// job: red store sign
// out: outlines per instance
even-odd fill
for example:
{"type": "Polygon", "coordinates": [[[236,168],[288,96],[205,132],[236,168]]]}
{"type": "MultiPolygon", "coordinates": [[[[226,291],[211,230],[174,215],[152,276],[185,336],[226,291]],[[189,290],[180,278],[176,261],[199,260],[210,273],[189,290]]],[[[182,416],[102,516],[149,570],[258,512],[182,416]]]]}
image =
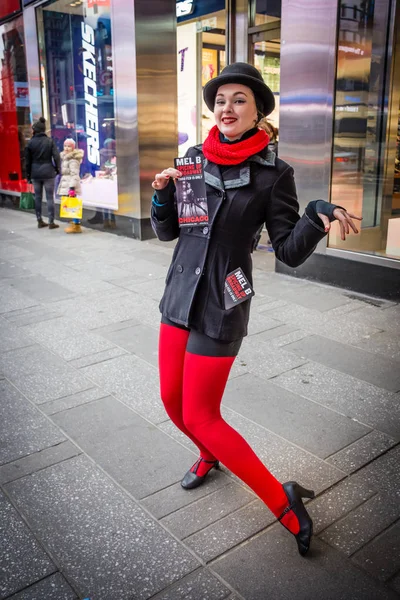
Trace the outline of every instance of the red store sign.
{"type": "Polygon", "coordinates": [[[0,3],[0,20],[1,20],[11,15],[16,12],[20,11],[20,0],[1,0],[0,3]]]}

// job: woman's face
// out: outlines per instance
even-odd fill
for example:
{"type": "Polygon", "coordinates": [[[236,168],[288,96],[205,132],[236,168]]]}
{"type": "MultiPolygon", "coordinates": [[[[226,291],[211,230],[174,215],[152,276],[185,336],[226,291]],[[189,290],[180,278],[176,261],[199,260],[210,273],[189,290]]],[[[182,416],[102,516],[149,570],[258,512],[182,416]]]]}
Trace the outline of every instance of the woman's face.
{"type": "Polygon", "coordinates": [[[223,85],[219,87],[216,95],[214,109],[214,115],[217,127],[225,137],[232,141],[238,139],[247,131],[255,127],[257,120],[257,110],[254,95],[252,91],[249,87],[239,84],[232,83],[223,85]]]}

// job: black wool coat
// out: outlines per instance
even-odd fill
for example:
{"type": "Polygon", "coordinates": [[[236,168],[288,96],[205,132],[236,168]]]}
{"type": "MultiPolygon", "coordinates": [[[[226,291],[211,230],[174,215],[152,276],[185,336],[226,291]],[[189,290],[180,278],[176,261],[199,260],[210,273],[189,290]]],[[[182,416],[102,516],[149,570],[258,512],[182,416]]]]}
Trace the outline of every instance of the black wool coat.
{"type": "Polygon", "coordinates": [[[326,235],[322,223],[316,213],[312,203],[307,206],[305,214],[300,218],[293,172],[292,168],[267,148],[237,166],[221,167],[204,159],[201,145],[189,149],[186,156],[203,156],[209,215],[209,223],[205,226],[198,226],[179,228],[177,211],[174,199],[175,186],[172,181],[162,190],[157,190],[156,197],[159,204],[165,204],[160,209],[153,203],[151,219],[153,228],[159,240],[169,241],[179,237],[167,275],[165,291],[160,304],[160,312],[170,320],[222,341],[233,341],[246,336],[251,299],[226,310],[224,304],[224,287],[226,275],[240,267],[252,286],[252,254],[254,240],[260,227],[265,223],[277,258],[289,266],[294,267],[304,262],[311,254],[320,240],[326,235]]]}
{"type": "Polygon", "coordinates": [[[54,178],[60,171],[60,154],[53,139],[48,137],[45,133],[38,133],[32,137],[25,149],[26,168],[27,178],[41,180],[54,178]]]}

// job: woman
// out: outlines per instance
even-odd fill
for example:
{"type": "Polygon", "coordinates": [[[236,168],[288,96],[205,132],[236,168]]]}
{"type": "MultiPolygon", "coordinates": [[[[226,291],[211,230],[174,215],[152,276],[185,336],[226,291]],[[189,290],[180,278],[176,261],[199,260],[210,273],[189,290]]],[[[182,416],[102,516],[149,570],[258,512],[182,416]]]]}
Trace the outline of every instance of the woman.
{"type": "Polygon", "coordinates": [[[186,489],[191,489],[203,483],[209,471],[219,466],[219,461],[252,488],[282,523],[296,538],[300,555],[308,551],[312,534],[312,522],[302,502],[303,497],[314,497],[314,492],[305,489],[295,482],[280,483],[267,469],[244,439],[221,418],[220,404],[230,370],[247,330],[251,299],[247,299],[232,308],[226,308],[224,302],[225,278],[233,272],[240,270],[252,286],[252,271],[251,254],[254,237],[262,224],[266,223],[277,258],[290,266],[296,266],[305,261],[329,230],[331,221],[339,220],[343,240],[350,230],[358,231],[351,218],[358,219],[341,208],[320,200],[309,202],[304,215],[300,218],[292,168],[269,151],[266,131],[257,128],[258,121],[274,109],[274,97],[255,68],[244,63],[236,63],[225,68],[219,76],[207,83],[204,89],[204,101],[214,113],[216,123],[203,145],[190,148],[186,154],[195,160],[200,156],[204,161],[209,217],[208,226],[179,228],[173,181],[181,176],[181,172],[171,167],[157,174],[152,185],[156,191],[153,197],[152,224],[159,239],[165,241],[179,238],[166,279],[166,287],[160,306],[162,315],[159,348],[159,360],[161,395],[167,413],[176,426],[199,447],[200,457],[183,478],[181,485],[186,489]]]}
{"type": "Polygon", "coordinates": [[[55,229],[60,226],[54,223],[54,195],[55,177],[60,171],[60,156],[54,141],[45,134],[45,119],[42,117],[32,125],[33,135],[25,150],[26,166],[27,178],[29,182],[33,182],[35,195],[35,209],[39,228],[50,226],[49,229],[55,229]],[[43,188],[45,189],[47,202],[49,223],[45,223],[42,218],[42,202],[43,188]]]}
{"type": "MultiPolygon", "coordinates": [[[[63,151],[61,154],[61,178],[58,186],[57,193],[60,196],[66,196],[70,195],[79,196],[81,193],[80,166],[83,159],[84,153],[81,149],[76,149],[75,141],[71,138],[67,138],[64,142],[63,151]]],[[[63,230],[67,233],[81,233],[82,231],[79,219],[73,219],[72,223],[63,230]]]]}

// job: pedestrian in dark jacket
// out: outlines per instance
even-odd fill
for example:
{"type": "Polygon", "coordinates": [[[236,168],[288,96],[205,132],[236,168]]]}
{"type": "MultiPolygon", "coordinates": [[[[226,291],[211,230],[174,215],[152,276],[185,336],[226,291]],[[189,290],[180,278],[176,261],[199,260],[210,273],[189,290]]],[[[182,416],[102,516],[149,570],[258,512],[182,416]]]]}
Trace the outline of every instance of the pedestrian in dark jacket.
{"type": "Polygon", "coordinates": [[[179,228],[174,181],[183,174],[170,166],[155,176],[151,223],[160,240],[169,241],[178,238],[160,306],[162,315],[159,348],[161,396],[169,418],[198,446],[200,457],[180,482],[186,490],[201,485],[212,468],[218,468],[220,461],[260,497],[280,521],[296,538],[300,555],[308,551],[312,534],[312,522],[301,499],[314,496],[314,492],[303,488],[296,482],[281,483],[270,473],[245,440],[221,418],[220,406],[228,375],[247,330],[252,290],[252,269],[251,254],[254,237],[262,224],[266,224],[277,258],[293,268],[305,261],[328,231],[333,220],[339,220],[343,240],[351,230],[358,232],[352,220],[358,217],[322,200],[311,201],[300,218],[292,168],[268,149],[268,134],[256,125],[274,109],[274,96],[256,69],[244,63],[236,63],[225,68],[219,76],[209,81],[204,88],[204,98],[208,108],[214,112],[216,122],[203,145],[190,148],[186,157],[204,160],[209,219],[206,225],[179,228]]]}
{"type": "Polygon", "coordinates": [[[29,142],[25,150],[26,166],[27,177],[28,181],[33,183],[35,195],[35,209],[39,228],[50,226],[49,229],[55,229],[59,227],[54,221],[54,197],[55,177],[60,171],[60,155],[53,139],[49,138],[45,132],[45,119],[41,117],[33,125],[33,136],[29,142]],[[47,203],[49,224],[45,223],[42,218],[42,203],[43,187],[45,190],[47,203]]]}

